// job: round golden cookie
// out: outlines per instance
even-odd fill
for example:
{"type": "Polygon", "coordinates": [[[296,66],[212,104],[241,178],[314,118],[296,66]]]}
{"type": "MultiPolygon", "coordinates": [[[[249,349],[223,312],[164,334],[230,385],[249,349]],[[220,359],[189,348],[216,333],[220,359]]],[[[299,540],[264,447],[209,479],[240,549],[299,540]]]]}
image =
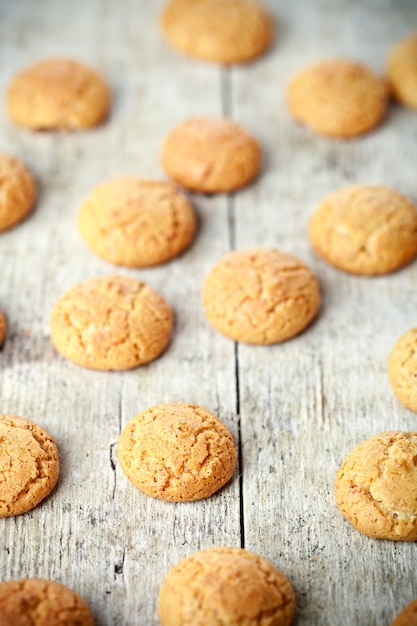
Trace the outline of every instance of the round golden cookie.
{"type": "Polygon", "coordinates": [[[193,209],[184,195],[180,194],[172,184],[132,177],[124,177],[102,183],[96,187],[82,205],[79,214],[78,224],[81,234],[90,248],[107,261],[115,264],[133,267],[153,266],[169,260],[184,250],[192,241],[196,228],[196,219],[193,209]]]}
{"type": "Polygon", "coordinates": [[[51,338],[56,348],[63,356],[85,367],[102,370],[124,370],[133,368],[151,361],[161,354],[169,342],[173,321],[172,311],[165,299],[155,290],[144,283],[130,278],[119,276],[106,276],[89,279],[73,287],[57,300],[51,315],[51,338]]]}
{"type": "Polygon", "coordinates": [[[164,500],[176,502],[197,500],[211,496],[230,480],[235,469],[237,454],[232,435],[223,423],[214,415],[205,408],[191,404],[176,403],[157,406],[145,410],[132,419],[124,428],[118,441],[118,457],[121,467],[128,478],[135,486],[148,495],[164,500]]]}
{"type": "Polygon", "coordinates": [[[416,383],[417,375],[417,328],[413,328],[402,335],[394,346],[388,360],[388,373],[391,386],[397,398],[404,406],[417,413],[417,387],[416,383]]]}
{"type": "Polygon", "coordinates": [[[355,528],[369,537],[393,540],[417,541],[417,432],[388,431],[372,437],[356,446],[345,459],[338,470],[334,484],[337,504],[342,514],[355,528]]]}
{"type": "Polygon", "coordinates": [[[50,58],[42,61],[18,73],[11,82],[7,94],[7,105],[10,117],[18,125],[32,129],[65,129],[74,130],[96,126],[107,116],[110,106],[111,97],[109,87],[100,75],[90,68],[74,60],[66,58],[50,58]]]}
{"type": "Polygon", "coordinates": [[[167,4],[162,15],[162,27],[168,41],[176,48],[185,54],[205,60],[228,64],[247,62],[261,55],[270,45],[273,34],[273,20],[263,6],[253,0],[171,0],[167,4]]]}
{"type": "Polygon", "coordinates": [[[369,69],[358,63],[346,60],[339,59],[324,61],[308,67],[297,74],[289,84],[288,93],[288,102],[290,110],[295,119],[305,124],[317,133],[331,137],[347,138],[362,134],[377,126],[386,113],[387,103],[387,89],[384,81],[372,73],[369,69]]]}
{"type": "Polygon", "coordinates": [[[20,161],[13,157],[5,154],[0,154],[0,232],[6,230],[11,227],[22,221],[32,210],[36,199],[37,191],[35,182],[30,172],[20,161]]]}
{"type": "Polygon", "coordinates": [[[390,626],[417,626],[417,598],[409,603],[396,617],[392,622],[390,626]]]}
{"type": "Polygon", "coordinates": [[[257,176],[261,166],[261,149],[256,139],[229,118],[192,118],[176,126],[168,135],[163,145],[161,158],[163,167],[169,176],[182,186],[194,191],[207,193],[228,192],[238,189],[246,185],[257,176]]]}
{"type": "Polygon", "coordinates": [[[328,262],[341,270],[355,274],[366,275],[384,274],[398,269],[413,259],[417,254],[417,211],[412,203],[396,191],[387,187],[370,185],[346,187],[325,197],[312,216],[309,226],[309,237],[314,251],[328,262]]]}
{"type": "Polygon", "coordinates": [[[283,341],[298,334],[310,323],[317,313],[320,305],[320,296],[318,282],[310,269],[295,256],[274,249],[262,248],[233,251],[222,258],[209,273],[204,283],[202,296],[204,310],[209,321],[218,331],[235,340],[251,344],[271,344],[283,341]]]}
{"type": "Polygon", "coordinates": [[[158,604],[158,615],[162,626],[239,626],[289,626],[293,619],[295,608],[295,597],[291,584],[281,571],[266,559],[241,548],[221,547],[208,549],[198,552],[180,561],[168,572],[161,586],[158,604]]]}
{"type": "Polygon", "coordinates": [[[399,42],[393,49],[388,57],[387,66],[387,71],[388,79],[391,91],[397,100],[406,106],[417,109],[417,33],[414,33],[399,42]]]}
{"type": "Polygon", "coordinates": [[[39,426],[32,421],[19,417],[0,414],[0,517],[6,517],[18,515],[36,507],[42,500],[48,496],[57,483],[59,472],[59,460],[57,447],[51,436],[39,426]]]}
{"type": "Polygon", "coordinates": [[[18,580],[12,580],[0,583],[0,626],[94,626],[94,620],[91,612],[84,599],[71,589],[60,583],[46,579],[32,578],[26,578],[18,580]]]}
{"type": "Polygon", "coordinates": [[[7,326],[5,317],[2,311],[0,309],[0,346],[1,346],[3,342],[5,337],[6,331],[7,326]]]}

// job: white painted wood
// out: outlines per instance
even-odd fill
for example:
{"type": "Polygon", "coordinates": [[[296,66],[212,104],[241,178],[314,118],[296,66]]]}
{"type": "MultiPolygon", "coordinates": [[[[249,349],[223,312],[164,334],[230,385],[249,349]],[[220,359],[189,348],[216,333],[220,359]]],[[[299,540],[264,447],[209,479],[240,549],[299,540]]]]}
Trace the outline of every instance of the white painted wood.
{"type": "Polygon", "coordinates": [[[312,256],[305,229],[314,205],[328,192],[351,181],[389,183],[416,201],[415,174],[416,116],[393,106],[385,124],[375,133],[351,142],[330,141],[316,137],[290,120],[285,103],[285,86],[295,70],[318,58],[344,55],[360,59],[381,73],[388,48],[416,24],[417,6],[413,0],[282,2],[268,1],[279,21],[276,43],[269,54],[253,64],[227,70],[186,58],[172,51],[161,36],[157,21],[163,0],[16,1],[0,0],[0,95],[16,71],[44,56],[69,55],[100,69],[115,90],[110,121],[96,130],[80,133],[29,133],[10,124],[4,106],[0,106],[0,150],[18,156],[34,170],[41,191],[35,212],[25,223],[0,236],[0,306],[8,316],[9,332],[0,356],[0,412],[23,415],[45,426],[57,440],[63,468],[57,489],[44,503],[26,515],[0,520],[0,580],[29,576],[51,577],[73,587],[89,602],[99,626],[155,626],[158,588],[167,570],[181,558],[208,546],[242,544],[275,562],[292,580],[297,594],[297,625],[389,624],[394,614],[417,594],[416,545],[374,541],[358,534],[342,519],[334,503],[332,484],[337,465],[358,441],[387,428],[415,429],[415,415],[398,405],[387,383],[386,358],[397,336],[416,323],[413,303],[417,276],[416,263],[389,277],[360,279],[337,272],[312,256]],[[164,178],[158,159],[165,132],[187,116],[224,112],[241,122],[261,139],[266,153],[264,171],[253,185],[230,198],[192,196],[201,223],[195,243],[182,257],[163,266],[141,271],[116,268],[93,256],[77,233],[76,218],[80,202],[99,181],[124,174],[164,178]],[[115,448],[120,430],[129,419],[146,407],[169,401],[197,402],[218,414],[242,443],[241,487],[238,471],[230,484],[210,500],[187,504],[164,503],[144,496],[129,483],[118,466],[115,448]],[[49,315],[56,298],[70,286],[88,277],[115,272],[140,277],[161,291],[174,308],[176,321],[173,339],[166,353],[150,365],[125,373],[88,371],[58,357],[49,340],[49,315]],[[304,334],[284,344],[266,348],[240,345],[236,346],[209,327],[199,302],[202,283],[211,266],[231,247],[243,248],[252,245],[270,245],[295,253],[311,265],[322,285],[323,303],[319,318],[304,334]]]}
{"type": "Polygon", "coordinates": [[[285,102],[286,87],[292,74],[309,63],[327,57],[344,56],[361,60],[378,72],[383,72],[386,55],[393,43],[406,34],[417,15],[416,3],[310,2],[281,3],[282,37],[273,53],[248,69],[232,69],[233,116],[262,138],[267,152],[264,174],[253,187],[235,198],[236,246],[268,245],[296,254],[310,265],[321,282],[323,301],[319,319],[297,339],[267,349],[238,346],[239,380],[243,446],[243,501],[246,547],[272,559],[293,581],[297,596],[297,625],[363,624],[376,625],[389,624],[398,610],[417,595],[416,544],[372,540],[360,534],[341,518],[333,497],[333,480],[338,466],[354,445],[370,436],[389,429],[416,430],[416,416],[400,406],[393,397],[386,373],[387,356],[398,336],[417,322],[411,294],[417,279],[416,263],[390,276],[378,278],[356,278],[334,270],[312,255],[307,237],[307,222],[318,201],[331,191],[348,184],[375,183],[390,185],[416,200],[415,176],[409,162],[416,143],[416,114],[393,106],[383,127],[362,138],[347,142],[322,139],[291,121],[285,102]]]}

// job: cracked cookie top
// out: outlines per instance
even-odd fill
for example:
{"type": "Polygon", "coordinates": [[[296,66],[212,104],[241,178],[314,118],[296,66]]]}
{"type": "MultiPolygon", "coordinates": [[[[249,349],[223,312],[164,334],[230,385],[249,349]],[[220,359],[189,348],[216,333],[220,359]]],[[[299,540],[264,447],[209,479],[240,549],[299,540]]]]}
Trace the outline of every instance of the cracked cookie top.
{"type": "Polygon", "coordinates": [[[417,328],[415,327],[406,332],[398,339],[391,352],[388,361],[388,374],[392,389],[400,402],[410,410],[417,412],[417,389],[416,385],[417,363],[417,328]]]}
{"type": "Polygon", "coordinates": [[[300,332],[310,323],[317,313],[320,305],[320,298],[318,282],[310,269],[295,256],[273,249],[263,247],[231,252],[222,258],[209,273],[204,283],[202,296],[205,313],[211,324],[223,334],[235,340],[251,344],[271,344],[281,342],[294,336],[300,332]]]}
{"type": "Polygon", "coordinates": [[[132,483],[147,495],[174,502],[195,500],[209,497],[230,480],[234,471],[237,457],[236,448],[231,433],[219,419],[205,408],[191,404],[178,403],[155,406],[140,413],[127,424],[120,435],[118,446],[118,458],[123,471],[132,483]]]}
{"type": "Polygon", "coordinates": [[[38,505],[52,490],[57,483],[59,472],[59,460],[57,447],[51,436],[39,426],[33,422],[21,417],[6,415],[0,415],[0,517],[7,517],[24,513],[38,505]]]}
{"type": "Polygon", "coordinates": [[[2,626],[62,626],[94,626],[94,620],[91,612],[85,601],[75,591],[60,583],[46,579],[30,578],[13,580],[0,583],[0,622],[2,626]]]}
{"type": "Polygon", "coordinates": [[[413,259],[417,254],[417,211],[414,205],[405,197],[389,187],[373,185],[345,187],[327,196],[320,204],[312,215],[309,225],[309,236],[313,249],[317,254],[336,267],[350,273],[362,275],[375,275],[384,274],[398,269],[413,259]]]}
{"type": "Polygon", "coordinates": [[[16,158],[5,154],[0,154],[0,232],[5,230],[21,222],[32,211],[36,198],[37,193],[36,184],[29,170],[16,158]]]}
{"type": "Polygon", "coordinates": [[[158,614],[162,626],[227,626],[289,626],[293,618],[295,607],[295,596],[289,580],[271,563],[262,557],[241,548],[219,547],[198,552],[180,561],[168,572],[161,586],[158,604],[158,614]]]}
{"type": "Polygon", "coordinates": [[[163,11],[161,22],[163,31],[168,41],[176,48],[185,54],[205,60],[225,64],[248,62],[262,54],[270,45],[273,35],[273,20],[265,8],[254,0],[186,0],[170,0],[163,11]]]}
{"type": "Polygon", "coordinates": [[[417,110],[417,33],[413,33],[400,41],[392,50],[389,55],[387,62],[387,73],[390,87],[392,92],[396,99],[404,105],[417,110]]]}
{"type": "Polygon", "coordinates": [[[261,165],[261,148],[256,139],[232,120],[223,118],[204,117],[189,119],[175,127],[168,135],[163,145],[161,158],[163,167],[169,176],[179,184],[184,187],[197,192],[212,193],[233,191],[247,185],[259,172],[261,165]]]}
{"type": "Polygon", "coordinates": [[[152,266],[170,260],[184,250],[192,241],[196,228],[196,220],[194,212],[187,198],[170,183],[148,180],[129,176],[104,182],[96,187],[82,205],[79,214],[78,223],[81,234],[90,248],[107,261],[120,265],[135,267],[152,266]]]}
{"type": "Polygon", "coordinates": [[[288,103],[290,111],[295,119],[305,124],[317,133],[331,137],[346,138],[362,134],[369,131],[380,123],[386,112],[387,104],[387,88],[385,82],[366,67],[356,62],[343,59],[323,61],[308,67],[297,74],[291,81],[288,88],[288,103]]]}
{"type": "Polygon", "coordinates": [[[50,58],[42,61],[18,73],[11,82],[7,94],[7,105],[10,117],[18,125],[32,129],[63,129],[74,130],[96,126],[107,116],[110,106],[111,97],[108,85],[100,75],[88,67],[74,60],[66,58],[50,58]]]}
{"type": "Polygon", "coordinates": [[[390,431],[372,437],[356,446],[346,458],[338,470],[335,481],[336,502],[342,514],[357,530],[371,537],[394,540],[417,541],[417,432],[390,431]]]}
{"type": "Polygon", "coordinates": [[[115,275],[89,279],[73,287],[57,300],[51,315],[51,338],[57,350],[65,357],[85,367],[103,370],[124,370],[133,368],[151,361],[162,353],[169,341],[173,323],[173,314],[167,302],[157,291],[144,283],[130,278],[115,275]]]}

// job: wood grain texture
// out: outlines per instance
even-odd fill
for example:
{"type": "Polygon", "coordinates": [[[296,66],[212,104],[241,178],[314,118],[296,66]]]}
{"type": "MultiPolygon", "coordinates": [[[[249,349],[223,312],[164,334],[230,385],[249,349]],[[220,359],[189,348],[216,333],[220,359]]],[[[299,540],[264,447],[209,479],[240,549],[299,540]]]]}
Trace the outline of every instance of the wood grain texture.
{"type": "Polygon", "coordinates": [[[276,41],[270,53],[253,64],[226,69],[185,58],[167,46],[157,23],[163,0],[96,0],[67,2],[0,0],[0,95],[16,71],[46,56],[70,55],[100,70],[114,89],[114,104],[107,124],[83,133],[31,133],[10,124],[4,105],[0,107],[0,149],[22,159],[33,170],[41,191],[35,212],[26,222],[0,236],[0,304],[10,324],[0,356],[0,411],[24,416],[47,428],[57,441],[63,466],[58,486],[50,498],[26,515],[0,520],[0,580],[30,576],[51,577],[77,590],[91,606],[98,626],[156,626],[156,604],[159,587],[169,567],[196,550],[218,545],[243,545],[276,563],[293,582],[297,597],[296,626],[346,624],[388,625],[395,614],[417,594],[416,545],[371,540],[357,533],[340,515],[334,502],[332,482],[338,465],[357,442],[389,428],[416,430],[416,416],[398,404],[389,387],[385,364],[390,350],[400,334],[417,323],[414,305],[417,263],[387,277],[361,279],[338,272],[313,256],[306,235],[307,221],[317,203],[329,192],[348,183],[385,183],[416,200],[415,152],[417,129],[415,113],[392,105],[383,127],[360,139],[344,142],[321,139],[290,120],[285,101],[285,87],[293,73],[312,61],[335,55],[360,59],[382,74],[387,51],[417,20],[415,0],[280,2],[268,1],[278,20],[276,41]],[[99,181],[125,174],[164,178],[158,156],[166,132],[188,116],[223,114],[233,117],[260,138],[265,152],[264,172],[252,186],[232,196],[190,196],[200,219],[196,243],[181,257],[162,266],[140,271],[117,268],[99,259],[85,247],[75,223],[81,201],[99,181]],[[163,293],[175,311],[175,330],[169,348],[156,362],[126,373],[88,371],[62,359],[54,350],[49,339],[49,314],[56,299],[68,288],[87,277],[117,272],[144,280],[163,293]],[[120,431],[132,416],[151,405],[172,401],[201,403],[228,424],[241,448],[241,465],[230,484],[207,501],[173,504],[146,497],[129,483],[117,463],[116,446],[120,431]],[[299,256],[310,265],[320,279],[323,301],[319,319],[299,337],[280,345],[265,348],[233,344],[208,326],[200,302],[201,285],[208,271],[227,250],[254,245],[274,246],[299,256]]]}

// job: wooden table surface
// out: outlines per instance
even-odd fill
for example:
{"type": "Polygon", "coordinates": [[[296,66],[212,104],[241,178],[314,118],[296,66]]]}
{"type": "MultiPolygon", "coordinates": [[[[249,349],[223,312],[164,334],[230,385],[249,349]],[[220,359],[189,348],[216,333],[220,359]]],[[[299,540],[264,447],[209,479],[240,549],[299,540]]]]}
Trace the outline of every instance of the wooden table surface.
{"type": "Polygon", "coordinates": [[[71,0],[0,0],[0,150],[19,157],[34,171],[40,190],[36,210],[27,221],[0,236],[0,306],[7,315],[9,329],[0,357],[0,411],[30,418],[46,428],[56,440],[61,456],[61,475],[55,492],[38,507],[24,515],[0,520],[0,580],[36,576],[58,580],[78,591],[91,606],[98,626],[156,626],[156,601],[163,576],[178,560],[200,549],[221,545],[242,546],[273,561],[293,582],[297,599],[296,625],[389,625],[394,615],[417,594],[416,544],[372,540],[355,531],[341,516],[334,501],[333,482],[338,465],[359,441],[389,429],[416,430],[416,416],[398,403],[389,386],[386,369],[387,357],[398,336],[416,324],[417,262],[390,276],[363,279],[338,272],[313,255],[306,234],[309,216],[324,195],[346,184],[379,183],[389,185],[417,201],[416,153],[417,114],[393,105],[382,127],[361,138],[344,142],[321,138],[293,122],[286,107],[285,88],[292,74],[309,63],[327,57],[351,56],[382,74],[388,49],[417,25],[416,0],[294,0],[268,3],[277,20],[277,36],[271,52],[253,64],[227,69],[183,57],[165,43],[158,22],[163,0],[71,0]],[[144,270],[117,269],[89,252],[77,231],[76,218],[81,201],[100,181],[126,174],[165,179],[158,157],[165,134],[177,123],[192,115],[228,115],[256,134],[265,152],[263,173],[252,186],[231,196],[190,196],[200,219],[195,244],[181,257],[162,266],[144,270]],[[99,372],[81,368],[58,355],[50,343],[49,318],[52,305],[65,290],[88,277],[115,273],[141,278],[162,292],[175,311],[175,327],[169,348],[157,361],[128,372],[99,372]],[[119,433],[128,420],[145,408],[165,402],[194,402],[216,413],[230,428],[240,449],[239,466],[231,482],[211,499],[190,503],[168,503],[147,497],[130,484],[120,469],[115,452],[119,433]],[[208,326],[201,305],[201,286],[208,271],[229,249],[268,245],[295,254],[310,265],[321,283],[322,305],[318,319],[305,333],[281,345],[258,347],[235,344],[208,326]],[[4,93],[15,72],[41,58],[60,55],[73,56],[100,70],[112,86],[114,101],[109,122],[94,130],[76,133],[34,133],[14,127],[4,107],[4,93]]]}

